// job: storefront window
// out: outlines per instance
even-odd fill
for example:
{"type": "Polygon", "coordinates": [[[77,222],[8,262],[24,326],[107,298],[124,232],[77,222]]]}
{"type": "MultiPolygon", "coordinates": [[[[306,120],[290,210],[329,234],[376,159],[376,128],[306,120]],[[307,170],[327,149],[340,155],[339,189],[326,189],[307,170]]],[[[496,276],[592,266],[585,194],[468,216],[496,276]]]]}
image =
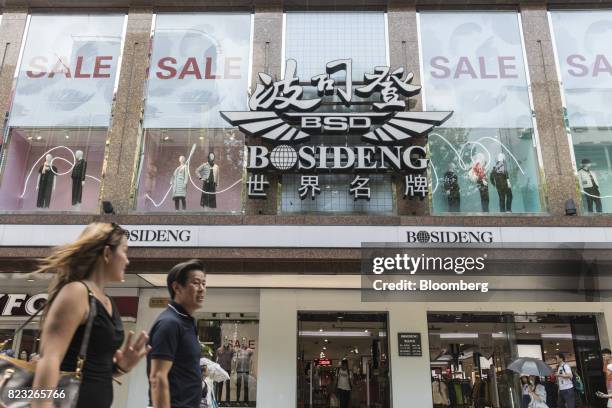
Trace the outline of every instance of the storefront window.
{"type": "MultiPolygon", "coordinates": [[[[324,72],[327,63],[335,60],[351,58],[353,89],[364,85],[364,73],[371,73],[375,66],[387,66],[387,43],[384,13],[374,12],[291,12],[286,14],[285,45],[285,60],[294,59],[297,63],[297,74],[304,89],[304,99],[317,95],[315,87],[311,86],[311,78],[324,72]]],[[[315,199],[304,199],[299,192],[301,185],[301,176],[288,174],[282,176],[282,187],[280,209],[284,213],[307,212],[346,213],[394,213],[393,186],[390,174],[363,174],[369,178],[370,196],[369,200],[357,199],[349,192],[351,183],[356,176],[349,174],[331,174],[319,175],[320,193],[315,199]]],[[[354,96],[353,105],[347,109],[337,95],[324,97],[319,112],[355,112],[368,107],[363,104],[369,99],[354,96]]],[[[360,135],[347,135],[339,136],[313,136],[309,143],[314,145],[318,144],[350,146],[359,144],[360,135]]],[[[338,85],[346,85],[345,72],[339,72],[332,75],[338,85]]]]}
{"type": "Polygon", "coordinates": [[[92,212],[97,210],[105,148],[106,129],[51,128],[45,129],[15,128],[10,131],[7,152],[7,164],[2,175],[0,187],[0,208],[4,210],[23,210],[27,211],[44,210],[63,211],[67,210],[92,212]]]}
{"type": "Polygon", "coordinates": [[[243,406],[256,407],[257,385],[258,332],[259,326],[256,315],[244,314],[207,314],[198,320],[198,329],[199,337],[202,347],[202,356],[219,364],[221,368],[228,373],[230,379],[223,382],[214,383],[216,399],[220,407],[227,406],[243,406]],[[222,320],[217,316],[223,316],[222,320]]]}
{"type": "Polygon", "coordinates": [[[540,172],[534,128],[518,16],[517,12],[424,12],[419,14],[423,86],[423,96],[427,110],[454,111],[451,118],[429,135],[430,169],[433,213],[457,212],[472,213],[533,213],[542,211],[540,189],[540,172]]]}
{"type": "Polygon", "coordinates": [[[612,33],[612,10],[594,10],[592,11],[555,11],[550,13],[564,101],[566,128],[571,135],[571,139],[584,210],[590,213],[612,212],[612,112],[609,108],[609,102],[612,95],[612,44],[610,40],[612,33]]]}
{"type": "Polygon", "coordinates": [[[242,110],[246,109],[251,37],[251,15],[244,13],[161,13],[156,15],[152,50],[146,96],[143,137],[136,197],[136,210],[143,211],[240,212],[242,208],[242,194],[244,135],[229,127],[218,112],[242,110]]]}
{"type": "MultiPolygon", "coordinates": [[[[562,353],[574,373],[580,376],[585,388],[584,401],[590,406],[598,406],[594,391],[603,387],[603,375],[595,317],[546,314],[518,315],[505,314],[428,314],[433,406],[491,406],[495,407],[524,406],[520,374],[505,368],[517,358],[536,358],[547,364],[554,372],[557,368],[556,353],[562,353]]],[[[540,380],[546,391],[546,404],[550,407],[557,406],[558,387],[555,378],[542,376],[540,380]]]]}
{"type": "Polygon", "coordinates": [[[236,129],[181,130],[177,129],[169,130],[150,129],[145,131],[139,178],[137,201],[139,210],[154,211],[202,211],[239,212],[242,207],[241,187],[243,183],[244,163],[244,136],[236,129]]]}
{"type": "Polygon", "coordinates": [[[105,143],[117,76],[125,16],[120,14],[60,15],[41,15],[30,17],[9,118],[9,128],[2,147],[2,171],[0,183],[0,210],[13,211],[52,210],[94,212],[98,206],[105,143]]]}

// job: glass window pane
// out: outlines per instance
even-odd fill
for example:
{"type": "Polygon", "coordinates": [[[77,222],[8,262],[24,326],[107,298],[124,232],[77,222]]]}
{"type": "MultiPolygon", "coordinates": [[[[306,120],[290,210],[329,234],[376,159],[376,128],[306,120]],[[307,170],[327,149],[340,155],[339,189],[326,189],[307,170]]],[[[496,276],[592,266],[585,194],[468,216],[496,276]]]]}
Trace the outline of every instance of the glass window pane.
{"type": "Polygon", "coordinates": [[[94,212],[98,209],[101,178],[105,149],[106,129],[42,129],[19,128],[10,130],[6,149],[7,157],[0,182],[0,210],[9,211],[23,211],[44,210],[94,212]]]}
{"type": "MultiPolygon", "coordinates": [[[[324,73],[328,62],[340,59],[352,59],[352,82],[363,82],[365,72],[372,73],[375,66],[387,66],[387,44],[384,13],[378,12],[291,12],[286,14],[285,51],[285,58],[297,60],[297,74],[302,84],[310,84],[311,77],[324,73]]],[[[281,212],[325,212],[390,213],[394,212],[393,195],[393,184],[390,175],[363,174],[364,178],[369,176],[370,199],[356,199],[348,192],[355,175],[343,174],[335,174],[319,175],[320,192],[313,201],[310,197],[300,199],[301,174],[282,176],[281,212]]],[[[356,97],[353,92],[352,106],[348,108],[344,107],[337,96],[326,96],[318,112],[357,112],[370,109],[365,105],[359,105],[359,101],[380,100],[378,95],[367,98],[356,97]]],[[[359,144],[359,136],[353,135],[331,136],[311,136],[311,144],[339,145],[343,146],[359,144]]],[[[331,76],[343,86],[347,75],[343,70],[331,76]]],[[[314,96],[316,92],[313,87],[304,86],[304,99],[314,96]]]]}
{"type": "Polygon", "coordinates": [[[609,107],[612,94],[612,10],[598,10],[596,11],[551,11],[552,24],[565,103],[566,126],[571,135],[575,162],[583,198],[583,208],[589,212],[612,212],[611,200],[612,196],[612,111],[609,107]]]}
{"type": "Polygon", "coordinates": [[[103,14],[35,15],[31,16],[18,76],[14,99],[11,110],[9,124],[14,127],[48,127],[69,126],[104,127],[108,126],[114,93],[114,85],[118,67],[125,15],[119,14],[103,14]]]}
{"type": "Polygon", "coordinates": [[[539,184],[540,169],[536,147],[518,17],[517,12],[420,12],[420,36],[422,52],[424,95],[427,110],[454,110],[453,117],[429,135],[434,213],[453,212],[542,212],[539,184]]]}
{"type": "Polygon", "coordinates": [[[247,102],[248,70],[250,47],[251,15],[244,13],[161,13],[156,15],[155,28],[147,89],[144,128],[222,128],[230,126],[220,116],[219,111],[236,111],[245,110],[247,102]]]}
{"type": "Polygon", "coordinates": [[[235,129],[178,129],[170,130],[150,129],[145,132],[142,150],[137,198],[137,209],[143,211],[198,211],[239,212],[242,208],[242,190],[244,166],[244,136],[235,129]]]}

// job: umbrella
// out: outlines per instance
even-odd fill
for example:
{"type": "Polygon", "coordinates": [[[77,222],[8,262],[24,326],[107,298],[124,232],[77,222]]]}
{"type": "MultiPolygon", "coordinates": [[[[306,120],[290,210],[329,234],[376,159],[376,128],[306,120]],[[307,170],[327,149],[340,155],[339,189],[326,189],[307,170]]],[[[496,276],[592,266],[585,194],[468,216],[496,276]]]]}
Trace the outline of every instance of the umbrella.
{"type": "Polygon", "coordinates": [[[218,364],[209,359],[205,358],[200,358],[200,366],[206,366],[208,370],[208,377],[212,379],[215,382],[222,382],[230,379],[230,375],[218,364]]]}
{"type": "Polygon", "coordinates": [[[551,368],[545,363],[541,360],[533,358],[519,358],[511,362],[506,369],[522,374],[537,376],[549,376],[553,372],[551,368]]]}

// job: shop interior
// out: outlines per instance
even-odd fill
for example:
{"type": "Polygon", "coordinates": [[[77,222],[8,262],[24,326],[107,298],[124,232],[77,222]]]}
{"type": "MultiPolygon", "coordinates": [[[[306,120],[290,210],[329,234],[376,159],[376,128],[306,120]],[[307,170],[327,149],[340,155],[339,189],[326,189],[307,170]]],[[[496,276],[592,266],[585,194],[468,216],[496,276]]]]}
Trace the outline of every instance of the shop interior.
{"type": "Polygon", "coordinates": [[[326,408],[339,406],[338,375],[342,360],[347,360],[351,387],[349,402],[351,408],[365,407],[380,408],[390,408],[389,372],[387,326],[387,315],[383,313],[359,313],[317,312],[317,313],[298,313],[298,371],[297,376],[298,402],[297,406],[301,408],[326,408]]]}
{"type": "MultiPolygon", "coordinates": [[[[494,408],[521,407],[522,391],[520,375],[505,368],[517,358],[530,357],[544,361],[554,372],[557,367],[556,354],[562,352],[574,373],[578,373],[586,390],[580,397],[577,407],[599,407],[602,401],[588,397],[604,387],[599,354],[599,340],[594,316],[574,316],[543,314],[524,315],[504,314],[477,315],[464,313],[454,315],[428,314],[433,407],[490,407],[494,408]]],[[[556,407],[558,389],[555,375],[540,378],[546,390],[546,404],[550,407],[556,407]]]]}
{"type": "Polygon", "coordinates": [[[219,407],[230,407],[239,406],[256,407],[257,381],[258,335],[259,328],[258,313],[197,313],[195,317],[197,321],[198,334],[202,350],[202,356],[220,365],[230,376],[230,380],[215,383],[215,395],[219,407]]]}

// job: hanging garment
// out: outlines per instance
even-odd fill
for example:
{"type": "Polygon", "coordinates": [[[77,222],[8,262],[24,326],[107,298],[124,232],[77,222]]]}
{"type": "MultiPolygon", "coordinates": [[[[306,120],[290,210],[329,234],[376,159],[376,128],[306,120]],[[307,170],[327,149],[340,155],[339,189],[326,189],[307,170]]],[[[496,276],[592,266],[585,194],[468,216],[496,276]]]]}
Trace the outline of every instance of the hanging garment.
{"type": "Polygon", "coordinates": [[[450,403],[448,396],[448,388],[446,384],[440,381],[434,381],[432,384],[432,393],[433,401],[434,405],[441,405],[448,406],[450,403]]]}
{"type": "Polygon", "coordinates": [[[54,166],[48,166],[45,162],[39,169],[38,193],[37,198],[37,204],[36,204],[38,208],[49,208],[55,181],[55,177],[57,173],[57,168],[54,166]]]}
{"type": "Polygon", "coordinates": [[[84,159],[78,160],[73,168],[71,175],[72,181],[72,206],[82,203],[82,190],[86,175],[87,163],[84,159]]]}

